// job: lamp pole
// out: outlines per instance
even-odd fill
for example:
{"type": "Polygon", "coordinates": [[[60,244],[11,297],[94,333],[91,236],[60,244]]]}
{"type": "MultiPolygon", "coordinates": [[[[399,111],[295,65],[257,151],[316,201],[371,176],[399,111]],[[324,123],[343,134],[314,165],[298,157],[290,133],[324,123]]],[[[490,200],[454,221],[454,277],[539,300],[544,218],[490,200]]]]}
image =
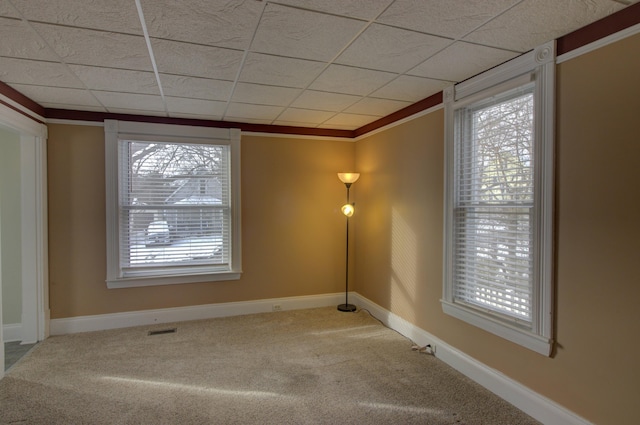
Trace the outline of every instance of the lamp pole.
{"type": "MultiPolygon", "coordinates": [[[[349,270],[349,218],[353,211],[353,209],[350,214],[346,213],[343,206],[343,211],[346,216],[346,261],[345,288],[345,303],[338,305],[337,310],[344,312],[352,312],[356,311],[356,306],[348,303],[348,292],[349,270]]],[[[344,182],[347,189],[347,203],[345,206],[351,205],[349,193],[352,182],[344,182]]]]}

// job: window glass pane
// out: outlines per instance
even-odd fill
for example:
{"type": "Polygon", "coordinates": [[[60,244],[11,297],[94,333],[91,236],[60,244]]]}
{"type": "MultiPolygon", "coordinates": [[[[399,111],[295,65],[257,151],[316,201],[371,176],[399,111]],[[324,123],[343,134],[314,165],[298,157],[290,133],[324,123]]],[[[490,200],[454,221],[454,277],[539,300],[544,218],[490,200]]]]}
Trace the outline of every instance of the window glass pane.
{"type": "Polygon", "coordinates": [[[224,145],[169,143],[130,141],[123,140],[119,142],[120,165],[120,265],[123,270],[163,268],[171,267],[225,265],[229,263],[230,251],[230,216],[229,147],[224,145]]]}

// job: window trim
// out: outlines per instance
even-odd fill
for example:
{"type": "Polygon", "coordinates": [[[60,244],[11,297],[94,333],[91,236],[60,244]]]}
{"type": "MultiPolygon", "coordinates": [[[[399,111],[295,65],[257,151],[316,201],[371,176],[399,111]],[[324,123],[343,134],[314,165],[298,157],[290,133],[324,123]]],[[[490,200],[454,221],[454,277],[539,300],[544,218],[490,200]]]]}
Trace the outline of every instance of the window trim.
{"type": "Polygon", "coordinates": [[[242,272],[241,239],[240,144],[241,133],[239,129],[230,129],[135,122],[111,120],[104,120],[105,136],[106,221],[107,259],[107,275],[106,282],[108,288],[120,288],[234,280],[239,279],[242,272]],[[119,266],[119,248],[120,244],[118,194],[118,143],[119,139],[136,140],[152,140],[174,142],[212,142],[230,145],[231,205],[231,262],[228,270],[213,272],[182,273],[167,275],[155,275],[123,277],[119,266]]]}
{"type": "Polygon", "coordinates": [[[555,40],[455,86],[448,87],[443,93],[445,108],[445,194],[444,217],[444,268],[442,308],[445,313],[548,357],[553,347],[553,238],[555,99],[555,40]],[[536,167],[534,173],[534,216],[533,221],[534,229],[534,282],[532,308],[532,330],[524,329],[478,308],[471,308],[455,302],[453,294],[453,212],[455,189],[455,165],[454,110],[534,80],[535,115],[534,124],[535,149],[536,167]]]}

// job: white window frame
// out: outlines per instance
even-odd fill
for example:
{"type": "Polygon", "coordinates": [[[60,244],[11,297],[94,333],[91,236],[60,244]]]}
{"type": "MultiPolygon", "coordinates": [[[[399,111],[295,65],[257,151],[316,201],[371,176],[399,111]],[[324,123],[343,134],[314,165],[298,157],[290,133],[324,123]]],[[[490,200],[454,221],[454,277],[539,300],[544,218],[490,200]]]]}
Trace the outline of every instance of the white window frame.
{"type": "Polygon", "coordinates": [[[553,345],[553,226],[554,178],[555,66],[555,42],[549,42],[521,56],[444,91],[445,116],[445,187],[444,230],[444,270],[442,307],[445,313],[541,354],[550,356],[553,345]],[[453,215],[456,185],[455,148],[455,110],[494,96],[525,84],[530,81],[535,81],[534,98],[534,170],[533,255],[534,271],[531,327],[524,327],[515,321],[487,309],[477,308],[456,301],[454,294],[454,230],[453,215]]]}
{"type": "Polygon", "coordinates": [[[106,202],[107,258],[107,288],[117,288],[234,280],[239,279],[242,272],[241,261],[240,143],[240,129],[230,129],[173,125],[110,120],[104,120],[105,136],[106,202]],[[178,143],[182,142],[191,143],[213,142],[230,146],[231,224],[231,243],[230,252],[231,260],[228,267],[223,270],[198,271],[186,269],[181,273],[141,275],[137,273],[132,275],[125,275],[120,268],[119,253],[120,242],[118,192],[119,181],[118,140],[142,140],[178,143]]]}

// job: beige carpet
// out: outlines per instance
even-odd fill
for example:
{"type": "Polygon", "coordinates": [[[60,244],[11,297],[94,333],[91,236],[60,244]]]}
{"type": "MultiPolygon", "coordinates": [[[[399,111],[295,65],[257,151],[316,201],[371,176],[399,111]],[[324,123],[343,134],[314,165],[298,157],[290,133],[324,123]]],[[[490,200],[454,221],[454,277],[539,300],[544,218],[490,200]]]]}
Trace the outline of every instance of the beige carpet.
{"type": "Polygon", "coordinates": [[[411,350],[412,342],[384,327],[366,312],[340,313],[334,307],[262,314],[52,337],[40,344],[10,370],[0,384],[0,424],[55,424],[497,424],[537,424],[534,420],[430,355],[411,350]],[[176,333],[149,336],[147,331],[177,327],[176,333]]]}

